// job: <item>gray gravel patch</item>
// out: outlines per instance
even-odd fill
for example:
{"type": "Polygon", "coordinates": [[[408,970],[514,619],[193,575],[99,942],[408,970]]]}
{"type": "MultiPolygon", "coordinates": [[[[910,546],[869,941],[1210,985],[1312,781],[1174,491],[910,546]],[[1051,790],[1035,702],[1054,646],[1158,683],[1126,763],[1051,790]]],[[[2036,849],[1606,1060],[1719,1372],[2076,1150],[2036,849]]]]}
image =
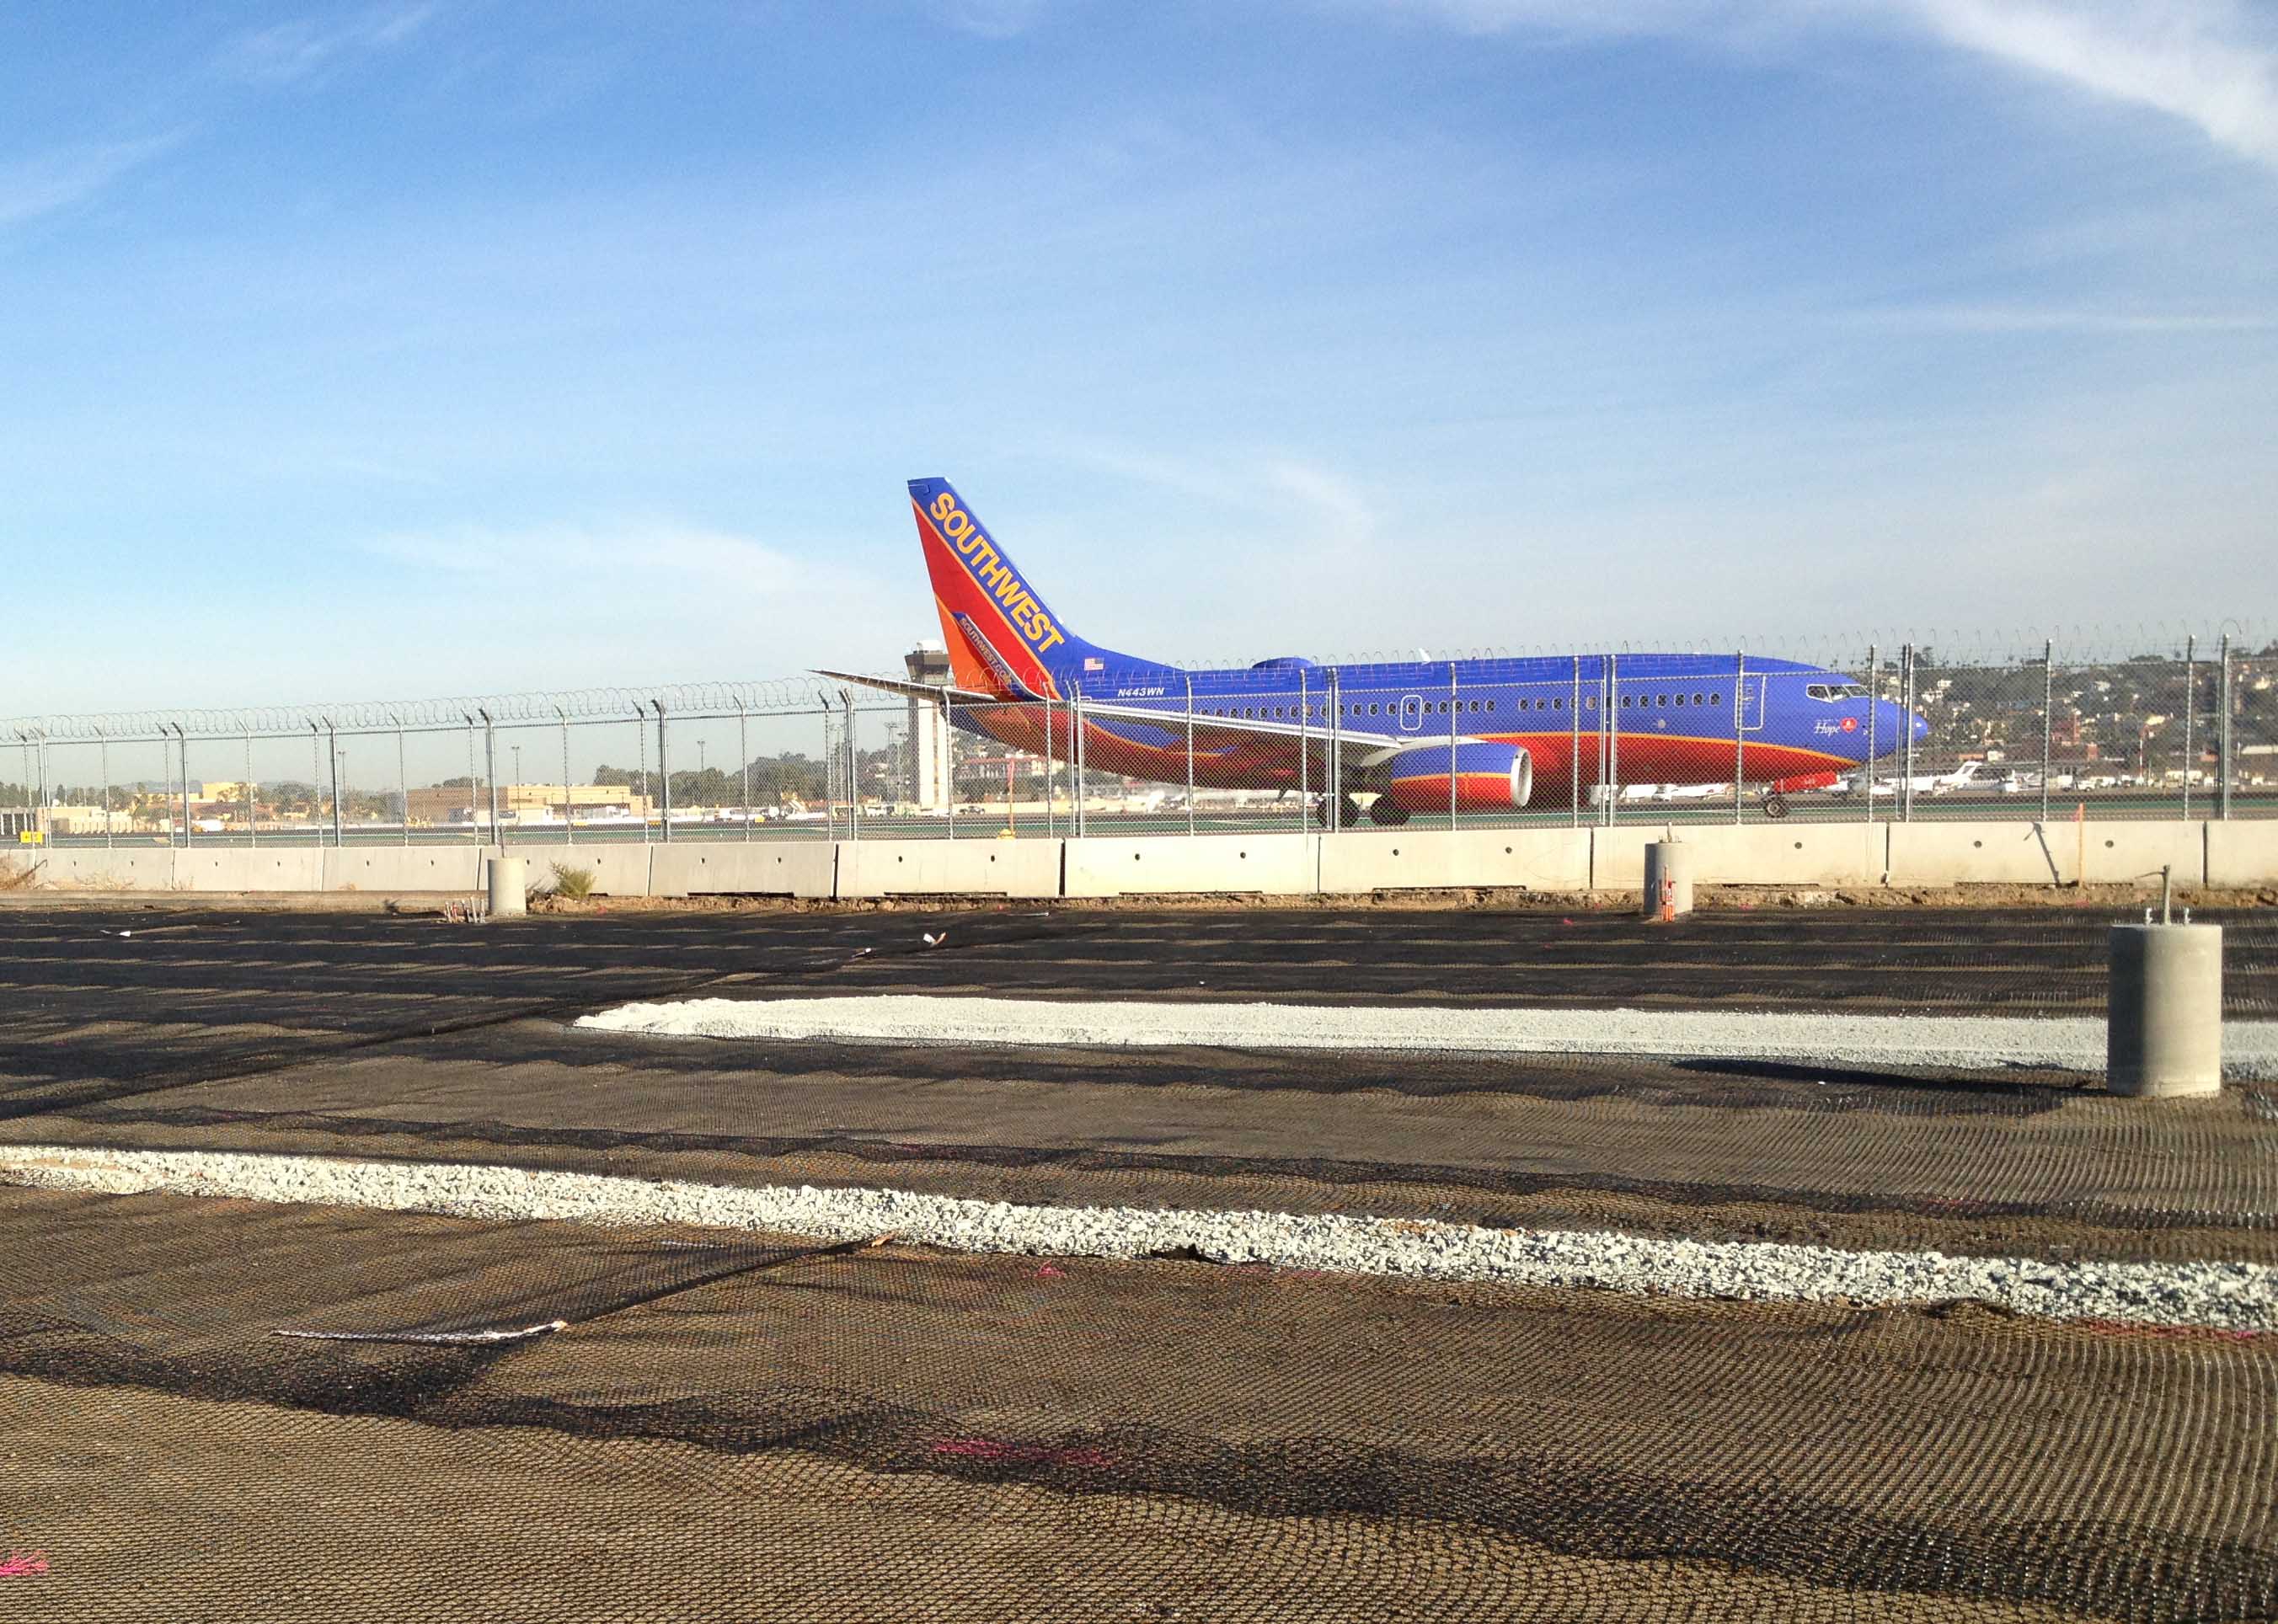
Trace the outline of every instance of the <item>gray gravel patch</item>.
{"type": "MultiPolygon", "coordinates": [[[[664,1037],[1059,1047],[1211,1046],[1263,1048],[1618,1055],[1768,1060],[1803,1064],[1902,1065],[1963,1070],[2021,1066],[2102,1073],[2106,1060],[2106,1022],[2091,1018],[1836,1015],[1678,1010],[1331,1007],[1254,1003],[1201,1004],[1124,1001],[1072,1003],[997,998],[897,995],[760,1000],[699,999],[668,1003],[632,1003],[579,1019],[580,1028],[664,1037]]],[[[2278,1079],[2278,1022],[2231,1023],[2225,1026],[2225,1076],[2240,1080],[2278,1079]]]]}
{"type": "Polygon", "coordinates": [[[879,1237],[962,1251],[1132,1259],[1186,1251],[1218,1262],[1308,1270],[1776,1302],[1912,1303],[1970,1300],[2032,1316],[2260,1330],[2278,1329],[2278,1269],[2234,1261],[2132,1263],[1949,1256],[1937,1252],[1854,1251],[1785,1244],[1698,1241],[1605,1231],[1491,1229],[1416,1220],[1261,1212],[1021,1206],[880,1188],[742,1187],[483,1166],[380,1163],[319,1157],[18,1147],[0,1148],[0,1182],[114,1193],[147,1192],[445,1214],[488,1220],[562,1220],[604,1224],[675,1224],[797,1234],[830,1242],[879,1237]]]}

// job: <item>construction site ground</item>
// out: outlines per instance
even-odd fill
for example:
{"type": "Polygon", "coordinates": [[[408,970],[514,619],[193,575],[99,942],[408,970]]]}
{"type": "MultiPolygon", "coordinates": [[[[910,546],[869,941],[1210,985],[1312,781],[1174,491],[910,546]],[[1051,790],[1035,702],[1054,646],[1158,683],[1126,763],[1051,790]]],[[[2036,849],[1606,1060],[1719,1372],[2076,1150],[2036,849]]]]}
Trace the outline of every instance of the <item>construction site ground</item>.
{"type": "MultiPolygon", "coordinates": [[[[692,1230],[626,1230],[141,1194],[0,1188],[0,1608],[24,1619],[636,1619],[2260,1618],[2278,1613],[2278,1337],[2007,1316],[1969,1305],[1774,1304],[1331,1276],[1185,1261],[985,1256],[692,1230]],[[559,1321],[564,1329],[508,1341],[447,1339],[559,1321]]],[[[2278,1090],[2154,1105],[2107,1096],[2096,1076],[1638,1058],[668,1041],[575,1028],[576,1016],[635,999],[914,992],[1044,998],[2051,1015],[2101,1012],[2106,911],[1717,910],[1666,927],[1608,911],[1371,909],[591,911],[470,926],[422,914],[263,911],[209,903],[0,910],[0,1142],[309,1154],[757,1185],[883,1186],[1032,1203],[1260,1208],[2048,1258],[2278,1262],[2278,1090]]],[[[2223,912],[2232,1017],[2278,1019],[2278,913],[2223,912]]]]}

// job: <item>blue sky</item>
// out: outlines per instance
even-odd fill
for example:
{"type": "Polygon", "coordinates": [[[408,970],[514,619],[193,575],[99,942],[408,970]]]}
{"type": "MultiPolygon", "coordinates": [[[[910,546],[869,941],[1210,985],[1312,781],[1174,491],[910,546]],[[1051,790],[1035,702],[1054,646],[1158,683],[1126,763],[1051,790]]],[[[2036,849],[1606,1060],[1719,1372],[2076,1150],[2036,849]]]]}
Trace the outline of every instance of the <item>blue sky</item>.
{"type": "Polygon", "coordinates": [[[849,0],[845,4],[215,5],[175,10],[86,1],[11,8],[0,55],[0,580],[15,713],[766,676],[821,664],[882,667],[934,626],[901,481],[949,475],[1066,618],[1095,640],[1169,659],[1652,644],[1818,652],[1833,635],[2252,621],[2278,605],[2278,11],[2223,0],[849,0]]]}

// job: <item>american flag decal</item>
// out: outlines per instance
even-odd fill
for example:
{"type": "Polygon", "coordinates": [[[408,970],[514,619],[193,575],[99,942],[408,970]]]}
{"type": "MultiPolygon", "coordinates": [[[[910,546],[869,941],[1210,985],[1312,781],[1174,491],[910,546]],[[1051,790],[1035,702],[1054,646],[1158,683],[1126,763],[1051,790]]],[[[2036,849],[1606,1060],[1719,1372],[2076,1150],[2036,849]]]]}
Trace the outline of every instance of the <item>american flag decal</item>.
{"type": "Polygon", "coordinates": [[[1097,657],[1087,657],[1083,663],[1083,668],[1088,672],[1099,672],[1104,670],[1104,660],[1097,657]]]}

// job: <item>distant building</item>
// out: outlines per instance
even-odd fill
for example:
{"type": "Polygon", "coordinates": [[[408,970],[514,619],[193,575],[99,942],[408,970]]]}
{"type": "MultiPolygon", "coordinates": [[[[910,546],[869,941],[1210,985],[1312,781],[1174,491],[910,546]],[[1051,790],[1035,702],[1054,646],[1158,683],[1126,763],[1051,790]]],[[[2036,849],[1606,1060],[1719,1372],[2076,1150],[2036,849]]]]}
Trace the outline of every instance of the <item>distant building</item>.
{"type": "MultiPolygon", "coordinates": [[[[580,820],[614,817],[638,818],[649,815],[650,801],[623,785],[498,784],[497,803],[501,820],[566,821],[572,813],[580,820]]],[[[408,818],[413,825],[487,824],[491,807],[490,787],[480,785],[471,789],[462,786],[416,788],[408,794],[408,818]]]]}
{"type": "Polygon", "coordinates": [[[107,832],[116,835],[141,827],[133,814],[125,808],[113,808],[109,811],[94,804],[77,805],[59,804],[48,808],[47,828],[55,835],[96,835],[107,832]]]}

